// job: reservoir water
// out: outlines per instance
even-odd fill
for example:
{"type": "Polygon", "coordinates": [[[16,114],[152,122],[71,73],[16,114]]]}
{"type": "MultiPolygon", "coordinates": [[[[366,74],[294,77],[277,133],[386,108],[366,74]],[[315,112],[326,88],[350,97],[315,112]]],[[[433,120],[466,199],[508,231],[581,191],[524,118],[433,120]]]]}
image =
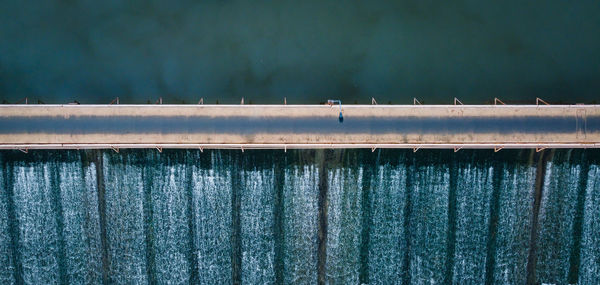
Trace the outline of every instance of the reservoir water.
{"type": "Polygon", "coordinates": [[[595,0],[565,1],[452,1],[384,0],[339,2],[334,0],[277,1],[199,1],[183,0],[176,3],[157,1],[120,1],[49,0],[35,5],[12,1],[1,1],[0,9],[0,101],[16,103],[28,96],[29,102],[62,103],[77,101],[86,104],[107,104],[119,96],[124,104],[155,103],[161,96],[164,103],[198,103],[202,97],[205,103],[238,104],[244,96],[245,103],[264,104],[284,103],[284,96],[289,104],[315,104],[338,98],[345,104],[369,104],[372,96],[381,104],[413,104],[413,96],[427,104],[451,104],[455,96],[466,104],[493,103],[495,96],[508,103],[534,103],[537,96],[549,102],[582,103],[597,103],[600,83],[600,40],[598,36],[600,7],[595,0]]]}
{"type": "Polygon", "coordinates": [[[11,151],[0,152],[0,278],[1,284],[112,283],[186,283],[207,284],[244,283],[313,284],[320,280],[330,284],[388,284],[479,283],[522,284],[527,282],[592,284],[600,282],[600,225],[600,153],[595,150],[545,150],[539,153],[529,150],[462,150],[455,154],[452,150],[383,150],[247,151],[188,151],[122,150],[119,154],[111,151],[32,151],[28,154],[11,151]]]}

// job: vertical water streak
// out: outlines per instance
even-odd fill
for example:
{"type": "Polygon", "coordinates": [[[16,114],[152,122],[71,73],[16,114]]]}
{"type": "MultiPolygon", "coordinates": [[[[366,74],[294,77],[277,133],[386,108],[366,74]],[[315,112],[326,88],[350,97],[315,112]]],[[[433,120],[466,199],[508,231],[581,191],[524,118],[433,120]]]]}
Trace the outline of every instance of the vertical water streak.
{"type": "Polygon", "coordinates": [[[242,284],[262,284],[271,283],[275,280],[274,261],[275,250],[274,235],[274,216],[273,207],[275,194],[275,188],[273,184],[275,181],[271,160],[264,164],[266,157],[261,156],[260,153],[252,155],[253,164],[246,167],[241,174],[241,182],[243,186],[240,193],[241,201],[241,231],[242,253],[242,284]]]}
{"type": "Polygon", "coordinates": [[[485,280],[486,262],[490,223],[490,210],[493,188],[492,183],[494,170],[489,162],[481,162],[476,155],[471,154],[470,157],[466,155],[460,159],[458,167],[456,181],[456,224],[452,276],[452,284],[475,284],[485,280]],[[473,158],[464,162],[463,158],[473,158]]]}
{"type": "Polygon", "coordinates": [[[14,213],[10,213],[9,206],[11,202],[10,192],[7,188],[11,187],[5,177],[7,172],[3,153],[0,153],[0,232],[0,284],[15,284],[16,282],[15,276],[16,272],[15,263],[15,254],[17,251],[16,247],[13,247],[13,243],[11,231],[11,223],[14,223],[14,213]]]}
{"type": "Polygon", "coordinates": [[[317,284],[326,284],[327,282],[326,270],[327,254],[328,216],[328,189],[329,185],[328,180],[328,171],[327,154],[330,152],[326,150],[316,150],[316,160],[318,164],[319,185],[318,206],[318,234],[317,267],[317,284]]]}
{"type": "Polygon", "coordinates": [[[197,210],[194,201],[194,189],[195,191],[194,175],[195,165],[201,165],[201,161],[198,156],[200,152],[197,150],[186,152],[185,159],[186,174],[185,183],[185,193],[187,201],[187,206],[186,213],[188,224],[188,236],[187,245],[189,250],[186,254],[188,259],[188,263],[190,275],[190,284],[200,284],[199,275],[199,263],[198,254],[199,250],[196,244],[198,237],[196,226],[198,222],[196,219],[197,215],[195,214],[197,210]]]}
{"type": "Polygon", "coordinates": [[[106,227],[110,269],[109,278],[109,283],[148,283],[148,272],[147,245],[144,212],[144,203],[145,193],[143,175],[145,161],[142,152],[122,152],[117,154],[104,152],[103,157],[106,212],[106,227]]]}
{"type": "Polygon", "coordinates": [[[153,200],[154,184],[155,185],[152,161],[148,150],[142,150],[136,153],[136,159],[139,160],[141,173],[141,178],[142,196],[141,203],[143,216],[142,217],[143,235],[145,238],[145,253],[146,275],[149,284],[157,284],[156,249],[156,235],[154,217],[154,210],[155,204],[153,200]]]}
{"type": "Polygon", "coordinates": [[[107,236],[106,205],[106,201],[104,175],[104,168],[103,155],[101,150],[87,151],[86,156],[90,162],[90,166],[93,165],[96,171],[95,177],[97,193],[97,210],[99,218],[99,225],[101,249],[102,273],[102,284],[108,284],[109,282],[110,267],[109,260],[109,246],[107,236]]]}
{"type": "MultiPolygon", "coordinates": [[[[393,165],[389,162],[382,165],[375,165],[378,169],[373,172],[372,187],[363,189],[371,192],[369,203],[371,211],[370,216],[368,258],[368,273],[370,284],[400,284],[403,280],[403,274],[406,270],[405,259],[405,254],[408,249],[406,242],[406,194],[407,167],[404,161],[404,157],[402,153],[399,159],[393,156],[392,160],[400,160],[400,164],[395,161],[393,165]]],[[[383,154],[389,154],[385,150],[383,154]]]]}
{"type": "Polygon", "coordinates": [[[285,250],[284,269],[285,273],[284,284],[313,284],[317,283],[317,276],[318,242],[318,221],[319,211],[318,207],[319,199],[319,175],[317,167],[313,165],[299,165],[285,171],[284,204],[284,230],[285,250]]]}
{"type": "Polygon", "coordinates": [[[60,282],[59,261],[59,240],[56,221],[56,208],[54,204],[52,184],[52,165],[37,157],[30,160],[16,160],[12,162],[12,183],[15,218],[18,224],[19,237],[18,246],[22,271],[23,282],[31,284],[51,284],[60,282]]]}
{"type": "Polygon", "coordinates": [[[328,283],[337,284],[355,284],[359,283],[360,260],[361,236],[362,221],[361,218],[361,202],[363,186],[363,171],[362,167],[355,169],[348,167],[341,167],[337,169],[331,169],[328,173],[328,179],[329,181],[327,198],[329,202],[327,225],[327,259],[326,263],[327,279],[328,283]]]}
{"type": "Polygon", "coordinates": [[[378,166],[378,160],[373,157],[379,157],[381,150],[378,150],[376,155],[374,154],[370,154],[366,156],[361,156],[359,164],[362,162],[363,175],[362,180],[361,206],[362,211],[361,220],[361,242],[359,251],[360,255],[359,282],[361,284],[369,284],[370,275],[369,268],[370,258],[369,253],[371,245],[372,211],[371,199],[373,184],[374,172],[377,172],[378,166]]]}
{"type": "Polygon", "coordinates": [[[583,151],[581,155],[577,160],[578,163],[581,168],[578,179],[577,185],[572,186],[576,187],[577,195],[575,208],[572,237],[573,235],[573,241],[569,258],[569,271],[567,280],[569,284],[576,284],[579,278],[579,271],[581,259],[581,249],[583,225],[584,221],[585,201],[586,192],[588,185],[590,162],[586,151],[583,151]]]}
{"type": "Polygon", "coordinates": [[[414,156],[406,157],[405,169],[406,167],[404,189],[404,203],[402,216],[404,235],[400,243],[404,249],[404,253],[402,259],[402,279],[401,277],[402,284],[412,284],[411,275],[411,259],[412,253],[411,246],[413,242],[411,230],[412,225],[411,220],[413,204],[413,196],[412,189],[414,188],[415,178],[412,174],[416,172],[416,159],[414,156]]]}
{"type": "Polygon", "coordinates": [[[232,263],[233,249],[231,241],[233,233],[232,228],[232,194],[233,188],[232,183],[232,163],[230,157],[216,151],[211,151],[196,155],[197,160],[201,163],[192,164],[192,182],[193,204],[196,235],[194,241],[198,263],[198,274],[199,284],[232,284],[232,263]]]}
{"type": "Polygon", "coordinates": [[[494,262],[492,270],[492,283],[499,284],[525,284],[527,280],[527,265],[530,243],[531,230],[536,171],[537,167],[519,161],[515,161],[505,167],[502,171],[501,177],[503,177],[499,186],[498,201],[498,220],[494,253],[494,262]]]}
{"type": "Polygon", "coordinates": [[[80,152],[67,152],[62,154],[69,155],[68,160],[60,162],[57,166],[59,181],[57,189],[60,189],[60,204],[62,205],[63,235],[65,243],[64,252],[67,279],[63,282],[71,284],[97,284],[102,283],[102,245],[100,239],[100,225],[98,211],[98,200],[95,164],[89,164],[85,165],[80,152]]]}
{"type": "Polygon", "coordinates": [[[283,284],[285,277],[285,235],[284,228],[285,222],[284,218],[286,214],[285,209],[284,194],[286,182],[285,176],[287,168],[287,157],[284,153],[284,157],[276,156],[273,161],[273,172],[274,180],[273,184],[274,190],[273,213],[273,220],[274,257],[273,263],[274,269],[274,284],[283,284]]]}
{"type": "MultiPolygon", "coordinates": [[[[65,246],[64,227],[63,204],[61,198],[61,185],[60,176],[58,172],[63,163],[60,161],[52,161],[50,171],[50,187],[52,190],[51,198],[54,209],[56,225],[57,239],[57,259],[59,279],[59,283],[66,283],[67,281],[65,246]]],[[[81,172],[81,166],[77,172],[81,172]]],[[[71,168],[69,171],[73,171],[71,168]]]]}
{"type": "Polygon", "coordinates": [[[573,232],[577,206],[578,188],[581,175],[586,175],[581,172],[581,167],[578,154],[576,157],[571,156],[572,150],[562,152],[555,152],[553,158],[547,164],[539,213],[539,226],[537,232],[537,246],[535,276],[535,283],[546,283],[567,284],[570,265],[569,259],[574,245],[573,232]],[[573,159],[577,159],[577,164],[573,163],[573,159]]]}
{"type": "Polygon", "coordinates": [[[448,226],[446,244],[446,258],[444,278],[444,284],[450,284],[454,276],[453,272],[454,268],[456,244],[456,231],[457,223],[456,219],[457,215],[457,188],[459,172],[456,153],[450,158],[449,167],[449,180],[448,203],[447,207],[448,211],[448,226]]]}
{"type": "Polygon", "coordinates": [[[491,172],[492,178],[492,192],[490,200],[488,229],[487,236],[485,275],[485,284],[494,284],[494,269],[496,265],[496,252],[498,237],[498,231],[500,216],[499,217],[500,197],[502,189],[502,184],[505,178],[504,175],[504,171],[506,167],[505,163],[501,161],[496,157],[496,159],[493,163],[491,172]]]}
{"type": "Polygon", "coordinates": [[[536,283],[536,274],[538,243],[537,245],[539,226],[539,216],[542,200],[544,190],[547,166],[547,161],[550,155],[546,151],[542,150],[539,154],[538,158],[535,182],[533,206],[532,211],[532,219],[529,252],[527,267],[527,284],[532,284],[536,283]]]}
{"type": "Polygon", "coordinates": [[[242,235],[241,214],[241,197],[243,189],[243,178],[241,173],[243,168],[243,161],[239,154],[235,153],[234,152],[232,160],[233,161],[232,166],[231,182],[230,183],[232,188],[231,193],[231,225],[232,229],[231,234],[231,241],[232,251],[231,260],[232,272],[231,270],[233,284],[241,284],[243,276],[242,277],[243,270],[242,266],[243,258],[243,252],[241,236],[242,235]]]}
{"type": "Polygon", "coordinates": [[[155,282],[159,284],[182,284],[190,282],[189,261],[188,253],[193,249],[189,247],[189,231],[187,185],[187,171],[191,171],[185,166],[185,152],[168,152],[160,153],[153,151],[148,156],[144,174],[144,181],[152,180],[150,192],[151,199],[147,202],[152,204],[151,228],[153,240],[155,282]]]}
{"type": "Polygon", "coordinates": [[[581,252],[579,274],[579,284],[600,284],[600,234],[600,203],[600,165],[596,159],[589,167],[588,178],[585,199],[583,219],[583,225],[581,243],[581,252]]]}
{"type": "Polygon", "coordinates": [[[410,242],[410,283],[440,283],[444,281],[445,277],[447,251],[448,227],[449,223],[448,216],[448,206],[450,187],[450,173],[448,165],[440,159],[434,157],[439,153],[422,151],[419,155],[429,155],[420,158],[413,172],[409,173],[412,177],[411,189],[406,191],[412,191],[410,217],[410,242]]]}

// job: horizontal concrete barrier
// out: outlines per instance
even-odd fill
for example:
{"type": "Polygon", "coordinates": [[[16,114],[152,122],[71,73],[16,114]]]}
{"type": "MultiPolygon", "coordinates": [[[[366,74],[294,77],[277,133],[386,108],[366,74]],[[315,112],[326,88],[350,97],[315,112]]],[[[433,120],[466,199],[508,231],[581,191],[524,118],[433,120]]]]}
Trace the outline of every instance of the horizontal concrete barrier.
{"type": "Polygon", "coordinates": [[[492,148],[498,150],[506,148],[597,148],[600,144],[600,105],[382,105],[344,105],[341,109],[343,120],[340,120],[340,106],[316,105],[0,105],[0,149],[33,149],[144,148],[237,148],[241,149],[264,148],[272,149],[319,148],[411,148],[415,150],[422,148],[492,148]]]}

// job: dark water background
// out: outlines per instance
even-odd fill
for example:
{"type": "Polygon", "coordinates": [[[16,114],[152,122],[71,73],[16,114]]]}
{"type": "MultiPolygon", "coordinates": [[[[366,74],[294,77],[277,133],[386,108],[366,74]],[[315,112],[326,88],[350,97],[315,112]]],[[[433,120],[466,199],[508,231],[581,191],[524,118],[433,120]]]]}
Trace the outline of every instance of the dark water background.
{"type": "Polygon", "coordinates": [[[455,283],[521,284],[538,282],[594,284],[600,282],[600,153],[595,150],[545,150],[539,153],[529,150],[504,150],[495,154],[492,150],[468,150],[455,153],[451,150],[385,150],[255,151],[187,151],[123,150],[118,154],[111,151],[31,151],[28,155],[9,150],[0,153],[0,280],[2,284],[27,282],[33,284],[74,283],[179,283],[218,284],[236,283],[255,284],[275,283],[314,284],[320,280],[332,284],[455,283]]]}
{"type": "Polygon", "coordinates": [[[83,103],[107,103],[119,95],[122,103],[139,103],[154,102],[162,95],[165,103],[196,103],[203,96],[206,103],[239,103],[242,96],[246,103],[281,103],[286,96],[289,103],[319,103],[331,98],[341,99],[345,103],[369,103],[372,96],[381,103],[412,104],[412,98],[417,97],[426,103],[451,103],[455,96],[467,104],[490,102],[497,97],[509,102],[534,103],[537,96],[552,102],[597,102],[600,86],[600,5],[594,0],[572,1],[344,1],[316,0],[300,1],[135,1],[52,0],[48,1],[0,1],[0,100],[14,103],[27,96],[31,102],[64,103],[76,100],[83,103]]]}

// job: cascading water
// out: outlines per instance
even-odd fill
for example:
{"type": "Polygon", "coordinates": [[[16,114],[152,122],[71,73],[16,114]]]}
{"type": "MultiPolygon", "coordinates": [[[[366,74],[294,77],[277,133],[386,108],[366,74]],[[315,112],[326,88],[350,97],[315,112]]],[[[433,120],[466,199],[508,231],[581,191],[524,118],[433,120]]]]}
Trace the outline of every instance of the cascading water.
{"type": "Polygon", "coordinates": [[[314,284],[317,280],[317,231],[318,195],[319,191],[318,186],[319,175],[316,168],[313,166],[304,165],[306,166],[293,166],[286,170],[285,175],[285,182],[283,198],[283,212],[280,216],[283,220],[283,242],[284,252],[283,263],[284,283],[289,284],[314,284]]]}
{"type": "Polygon", "coordinates": [[[180,151],[124,150],[119,153],[108,151],[33,151],[28,154],[6,151],[0,153],[0,278],[1,284],[110,283],[193,283],[197,284],[256,283],[313,284],[317,282],[386,284],[395,283],[575,283],[588,284],[600,282],[600,225],[600,156],[598,151],[585,150],[529,151],[428,151],[379,150],[375,152],[355,150],[279,151],[180,151]]]}
{"type": "Polygon", "coordinates": [[[596,163],[590,166],[584,196],[584,207],[582,210],[582,215],[579,217],[582,221],[581,242],[579,250],[579,261],[575,260],[579,266],[578,272],[579,274],[579,280],[581,284],[591,284],[599,282],[600,268],[600,235],[597,234],[600,232],[600,205],[600,166],[596,163]]]}

